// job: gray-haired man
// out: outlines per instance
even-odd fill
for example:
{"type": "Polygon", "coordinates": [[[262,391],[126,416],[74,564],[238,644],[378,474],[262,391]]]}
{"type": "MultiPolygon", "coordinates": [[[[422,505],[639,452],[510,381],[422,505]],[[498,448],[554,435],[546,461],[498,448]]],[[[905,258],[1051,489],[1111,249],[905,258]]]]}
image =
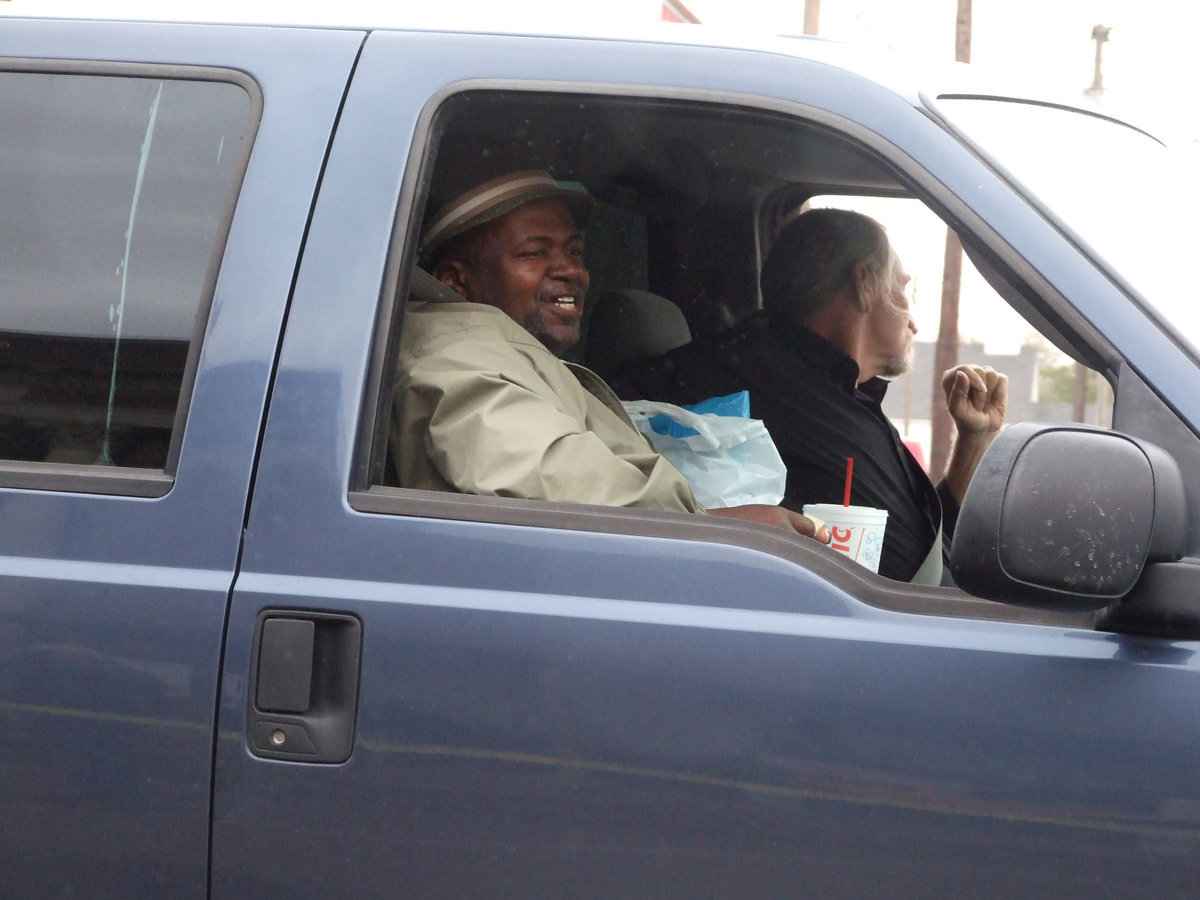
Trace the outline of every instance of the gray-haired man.
{"type": "Polygon", "coordinates": [[[879,573],[892,578],[934,585],[943,579],[943,544],[938,535],[952,536],[958,507],[979,460],[1005,420],[1007,377],[987,367],[960,365],[946,372],[942,381],[949,410],[957,426],[956,444],[945,476],[935,488],[880,407],[888,381],[910,368],[915,327],[906,295],[908,278],[880,223],[860,213],[837,209],[814,209],[797,216],[778,235],[761,273],[763,311],[732,330],[698,339],[613,381],[624,397],[651,396],[681,404],[741,389],[749,390],[752,415],[765,421],[786,465],[789,477],[783,505],[798,509],[805,503],[840,503],[844,501],[847,457],[854,457],[852,504],[889,510],[879,573]]]}

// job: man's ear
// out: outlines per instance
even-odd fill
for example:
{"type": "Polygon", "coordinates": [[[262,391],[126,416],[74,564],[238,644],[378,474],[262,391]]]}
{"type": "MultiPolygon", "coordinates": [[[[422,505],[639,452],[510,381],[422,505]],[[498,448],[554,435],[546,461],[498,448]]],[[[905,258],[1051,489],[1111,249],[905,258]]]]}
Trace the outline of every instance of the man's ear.
{"type": "Polygon", "coordinates": [[[877,279],[864,262],[858,262],[853,265],[854,288],[859,308],[863,314],[869,313],[878,293],[878,286],[877,279]]]}
{"type": "Polygon", "coordinates": [[[437,279],[463,297],[467,299],[468,295],[469,270],[464,263],[454,260],[445,260],[437,264],[432,273],[437,279]]]}

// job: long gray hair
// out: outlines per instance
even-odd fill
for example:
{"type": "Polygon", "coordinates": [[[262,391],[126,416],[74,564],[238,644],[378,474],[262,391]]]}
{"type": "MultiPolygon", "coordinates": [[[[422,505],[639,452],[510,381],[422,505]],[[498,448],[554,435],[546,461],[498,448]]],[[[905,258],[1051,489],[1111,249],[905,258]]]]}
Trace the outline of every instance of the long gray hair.
{"type": "Polygon", "coordinates": [[[763,306],[768,315],[803,321],[830,302],[837,291],[855,278],[855,265],[863,263],[866,275],[866,289],[870,296],[881,298],[890,305],[890,291],[885,290],[893,273],[894,255],[883,226],[867,215],[842,209],[821,208],[805,211],[786,224],[775,240],[761,274],[763,306]]]}

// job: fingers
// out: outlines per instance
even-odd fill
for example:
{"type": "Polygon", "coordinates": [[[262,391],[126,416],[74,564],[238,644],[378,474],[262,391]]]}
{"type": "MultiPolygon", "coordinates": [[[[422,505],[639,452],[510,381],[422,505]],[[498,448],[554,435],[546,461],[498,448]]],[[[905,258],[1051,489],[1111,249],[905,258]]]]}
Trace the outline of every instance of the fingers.
{"type": "Polygon", "coordinates": [[[942,384],[946,399],[947,407],[951,414],[957,418],[966,412],[971,396],[971,390],[972,384],[970,375],[960,366],[946,371],[943,375],[942,384]]]}
{"type": "Polygon", "coordinates": [[[783,507],[759,504],[709,509],[708,513],[716,516],[739,519],[771,525],[795,532],[805,537],[813,538],[825,544],[831,543],[832,536],[827,527],[822,522],[792,511],[783,507]]]}
{"type": "Polygon", "coordinates": [[[986,385],[981,385],[973,381],[970,373],[960,370],[955,373],[954,392],[958,397],[964,398],[974,406],[978,406],[977,400],[981,395],[986,393],[986,385]]]}
{"type": "Polygon", "coordinates": [[[947,409],[955,423],[959,436],[994,434],[1002,428],[1006,417],[1008,384],[1007,376],[988,366],[962,364],[943,372],[942,382],[946,397],[947,409]]]}
{"type": "Polygon", "coordinates": [[[989,366],[981,366],[965,364],[958,366],[954,371],[964,375],[969,386],[968,390],[973,394],[988,395],[990,386],[998,373],[989,366]]]}
{"type": "Polygon", "coordinates": [[[989,396],[992,404],[1003,409],[1006,408],[1008,385],[1008,378],[1005,374],[993,371],[992,377],[989,381],[989,396]]]}
{"type": "Polygon", "coordinates": [[[822,543],[827,544],[831,542],[832,536],[822,520],[804,515],[780,507],[778,508],[786,517],[788,526],[803,536],[812,538],[822,543]]]}
{"type": "Polygon", "coordinates": [[[942,385],[947,397],[948,404],[953,405],[957,395],[967,399],[977,409],[982,410],[990,403],[1005,403],[1007,396],[1007,376],[990,367],[970,364],[961,364],[946,371],[942,378],[942,385]]]}
{"type": "Polygon", "coordinates": [[[956,395],[963,397],[968,397],[972,389],[986,391],[986,379],[971,370],[976,367],[965,365],[960,365],[947,370],[942,377],[942,385],[948,402],[952,402],[956,395]]]}
{"type": "Polygon", "coordinates": [[[830,530],[820,518],[813,516],[802,516],[797,517],[805,520],[812,526],[812,533],[800,532],[822,543],[827,545],[832,542],[832,534],[830,530]]]}
{"type": "Polygon", "coordinates": [[[998,414],[1002,420],[1006,410],[1008,382],[1008,377],[989,366],[971,366],[975,371],[971,373],[971,385],[968,396],[972,406],[977,410],[992,415],[998,414]]]}

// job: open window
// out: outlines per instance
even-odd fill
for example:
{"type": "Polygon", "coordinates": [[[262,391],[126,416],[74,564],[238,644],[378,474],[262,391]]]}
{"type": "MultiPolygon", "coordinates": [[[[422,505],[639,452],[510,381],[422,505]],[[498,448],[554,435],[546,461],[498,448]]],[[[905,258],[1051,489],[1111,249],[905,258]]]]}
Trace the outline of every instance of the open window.
{"type": "MultiPolygon", "coordinates": [[[[585,231],[585,258],[592,277],[579,343],[565,356],[611,379],[639,363],[638,353],[658,353],[678,343],[734,327],[760,309],[759,272],[780,224],[804,205],[843,205],[873,215],[887,227],[901,256],[916,273],[919,304],[936,310],[940,301],[940,263],[947,227],[961,229],[934,200],[924,199],[908,160],[875,149],[823,122],[730,104],[648,98],[495,90],[455,94],[437,111],[420,183],[426,195],[408,226],[414,231],[436,206],[442,175],[451,168],[475,167],[482,175],[524,168],[548,169],[558,180],[582,184],[598,202],[585,231]],[[607,314],[649,296],[672,315],[645,317],[664,333],[645,335],[614,327],[607,314]],[[909,254],[913,242],[926,249],[909,254]]],[[[1004,315],[1011,340],[991,360],[993,334],[964,329],[960,360],[986,362],[1008,370],[1023,406],[1018,418],[1071,420],[1080,395],[1086,422],[1109,424],[1112,396],[1104,372],[1077,381],[1074,362],[1061,354],[1062,332],[1044,335],[1011,310],[1011,299],[1036,297],[1039,287],[1021,281],[964,232],[969,257],[986,263],[978,271],[967,261],[964,295],[991,307],[994,312],[964,314],[964,322],[1004,315]]],[[[601,512],[525,513],[526,508],[557,505],[450,496],[422,498],[421,515],[597,528],[601,512]]],[[[889,394],[890,417],[928,454],[928,419],[934,381],[932,358],[921,357],[916,372],[889,394]]],[[[371,468],[373,485],[396,485],[387,463],[386,427],[376,426],[371,468]]],[[[646,514],[624,510],[605,517],[603,529],[643,533],[646,514]]],[[[650,531],[675,534],[687,526],[678,524],[650,531]]],[[[921,338],[936,339],[936,325],[923,330],[921,338]]],[[[381,421],[389,417],[388,400],[381,398],[381,421]]]]}

